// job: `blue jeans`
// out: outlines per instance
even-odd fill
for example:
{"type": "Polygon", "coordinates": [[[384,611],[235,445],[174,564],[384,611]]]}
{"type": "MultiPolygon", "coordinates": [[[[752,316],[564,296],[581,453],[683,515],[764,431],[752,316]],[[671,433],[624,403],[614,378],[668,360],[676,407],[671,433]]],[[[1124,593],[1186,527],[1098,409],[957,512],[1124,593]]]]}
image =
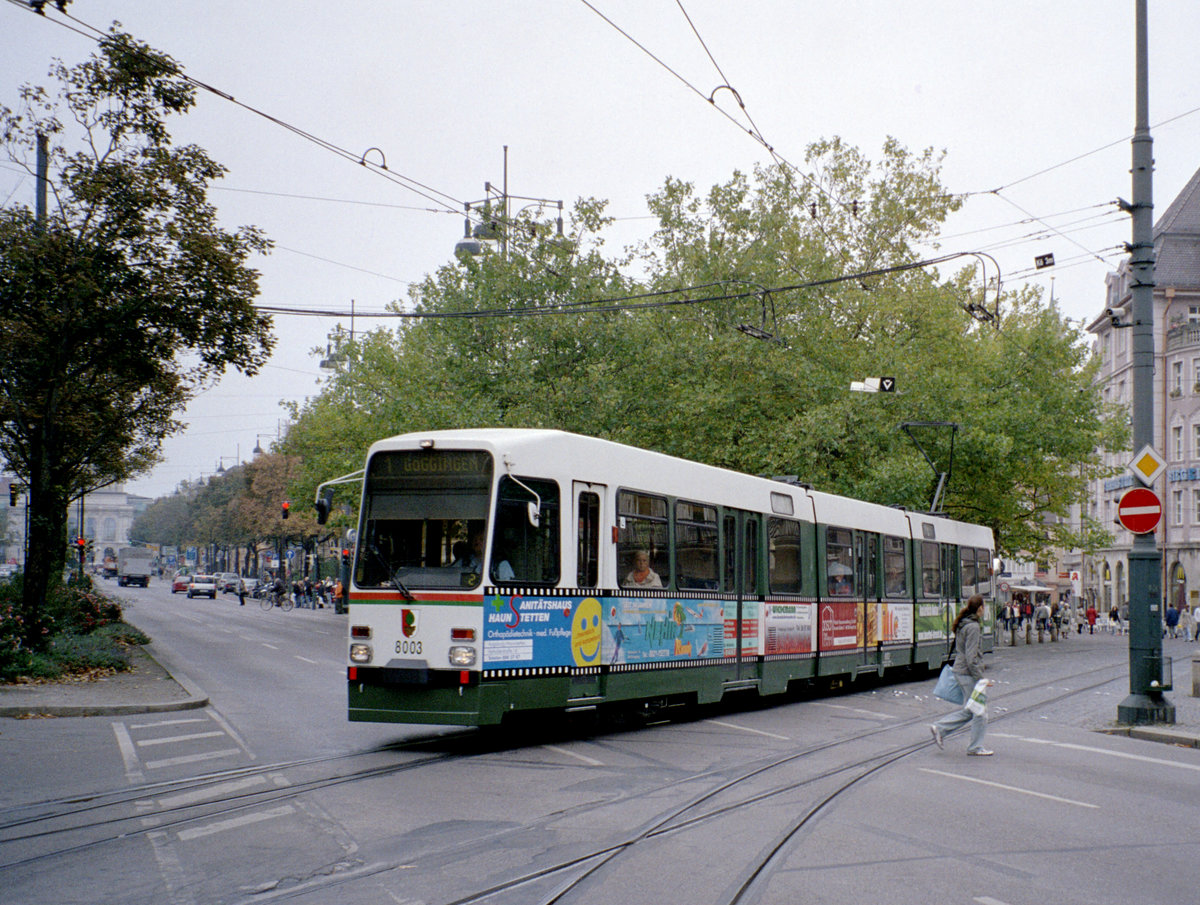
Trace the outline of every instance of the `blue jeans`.
{"type": "MultiPolygon", "coordinates": [[[[968,752],[981,749],[987,723],[986,711],[982,714],[975,714],[964,705],[962,708],[941,718],[934,724],[944,735],[948,735],[970,723],[971,727],[971,734],[968,746],[968,752]]],[[[964,701],[968,699],[973,691],[977,680],[969,675],[955,673],[955,677],[964,693],[964,701]]]]}

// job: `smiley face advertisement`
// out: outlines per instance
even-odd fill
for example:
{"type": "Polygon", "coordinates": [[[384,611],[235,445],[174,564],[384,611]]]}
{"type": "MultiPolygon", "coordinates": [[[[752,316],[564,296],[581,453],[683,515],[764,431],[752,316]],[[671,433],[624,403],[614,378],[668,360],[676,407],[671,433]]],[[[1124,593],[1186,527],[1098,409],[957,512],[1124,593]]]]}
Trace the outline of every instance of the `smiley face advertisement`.
{"type": "Polygon", "coordinates": [[[602,628],[601,603],[594,597],[531,597],[491,595],[484,599],[483,663],[484,669],[579,666],[600,665],[602,628]]]}

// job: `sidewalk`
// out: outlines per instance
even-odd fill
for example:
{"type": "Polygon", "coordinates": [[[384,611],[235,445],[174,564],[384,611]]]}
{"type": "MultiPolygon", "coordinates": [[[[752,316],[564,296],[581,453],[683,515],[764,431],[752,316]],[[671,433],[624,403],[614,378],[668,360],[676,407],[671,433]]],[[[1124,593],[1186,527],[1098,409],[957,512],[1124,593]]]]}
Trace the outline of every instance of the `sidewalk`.
{"type": "MultiPolygon", "coordinates": [[[[1186,747],[1200,748],[1200,698],[1192,695],[1193,656],[1200,657],[1200,643],[1164,638],[1162,656],[1172,659],[1173,689],[1165,692],[1166,699],[1175,707],[1175,723],[1140,726],[1124,726],[1116,723],[1116,712],[1110,699],[1099,701],[1084,722],[1093,731],[1124,735],[1133,738],[1186,747]]],[[[1067,656],[1083,647],[1106,646],[1128,663],[1128,635],[1112,634],[1097,627],[1095,634],[1089,634],[1086,625],[1082,634],[1073,633],[1065,640],[1050,642],[1048,634],[1040,645],[1034,633],[1031,644],[1026,644],[1023,635],[1018,633],[1016,647],[1008,645],[1009,634],[1005,633],[991,656],[1013,657],[1017,660],[1046,660],[1058,656],[1067,656]]],[[[1128,690],[1127,671],[1124,689],[1128,690]]]]}
{"type": "Polygon", "coordinates": [[[40,684],[0,685],[0,717],[17,718],[102,716],[165,712],[201,708],[208,705],[209,697],[176,669],[172,675],[160,663],[151,644],[135,649],[132,656],[133,669],[94,680],[40,684]]]}

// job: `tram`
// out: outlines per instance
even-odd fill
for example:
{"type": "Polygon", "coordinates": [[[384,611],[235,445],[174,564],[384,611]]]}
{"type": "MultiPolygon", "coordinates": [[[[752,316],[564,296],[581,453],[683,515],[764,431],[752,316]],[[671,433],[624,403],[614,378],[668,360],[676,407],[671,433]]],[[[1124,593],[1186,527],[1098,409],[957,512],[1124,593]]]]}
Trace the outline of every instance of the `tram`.
{"type": "Polygon", "coordinates": [[[366,461],[349,599],[348,700],[349,720],[487,726],[518,712],[715,703],[734,691],[773,696],[801,686],[846,684],[864,677],[938,669],[950,651],[950,623],[966,598],[977,592],[985,597],[984,644],[990,648],[995,637],[990,528],[823,493],[795,481],[755,477],[599,439],[550,430],[484,429],[412,433],[373,443],[366,461]]]}

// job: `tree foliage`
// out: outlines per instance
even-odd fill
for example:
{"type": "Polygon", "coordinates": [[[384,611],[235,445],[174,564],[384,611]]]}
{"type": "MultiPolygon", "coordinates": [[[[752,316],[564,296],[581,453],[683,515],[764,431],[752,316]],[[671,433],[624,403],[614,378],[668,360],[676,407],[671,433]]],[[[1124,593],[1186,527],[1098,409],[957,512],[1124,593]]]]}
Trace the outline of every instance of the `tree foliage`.
{"type": "Polygon", "coordinates": [[[195,90],[174,61],[113,28],[92,58],[72,68],[56,62],[50,73],[60,89],[54,97],[43,87],[23,87],[21,109],[0,108],[0,138],[11,160],[35,174],[34,153],[41,135],[49,144],[47,185],[53,200],[43,220],[23,206],[0,211],[0,386],[0,455],[29,487],[30,532],[24,603],[31,631],[37,631],[37,605],[64,562],[67,502],[89,491],[133,476],[155,464],[162,440],[181,426],[172,416],[199,387],[231,366],[252,374],[264,362],[272,344],[269,319],[254,311],[258,275],[246,261],[270,245],[254,227],[223,230],[207,197],[207,186],[224,172],[200,147],[172,145],[167,118],[189,111],[195,90]]]}

